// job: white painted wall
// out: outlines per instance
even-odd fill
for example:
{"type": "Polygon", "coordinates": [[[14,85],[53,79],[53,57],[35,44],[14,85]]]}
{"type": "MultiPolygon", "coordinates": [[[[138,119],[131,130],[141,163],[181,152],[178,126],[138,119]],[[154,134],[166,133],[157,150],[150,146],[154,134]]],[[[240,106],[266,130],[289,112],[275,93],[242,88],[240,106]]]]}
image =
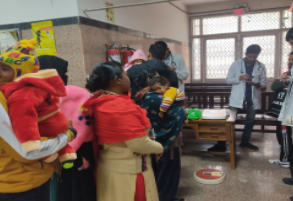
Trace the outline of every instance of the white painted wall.
{"type": "Polygon", "coordinates": [[[198,12],[213,11],[227,9],[233,9],[235,4],[241,4],[245,2],[248,3],[250,9],[255,10],[265,9],[272,8],[283,7],[287,7],[289,8],[291,6],[292,0],[234,0],[232,1],[220,2],[214,3],[200,4],[192,6],[188,6],[187,11],[190,12],[198,12]]]}
{"type": "MultiPolygon", "coordinates": [[[[188,32],[189,28],[188,23],[188,19],[187,15],[177,9],[168,3],[162,3],[158,4],[148,5],[134,7],[114,9],[115,15],[115,24],[124,27],[156,35],[157,36],[163,37],[176,40],[183,42],[188,42],[188,32]]],[[[84,9],[98,8],[105,7],[105,1],[106,1],[115,5],[119,5],[131,3],[145,2],[148,0],[77,0],[78,4],[79,16],[85,16],[83,12],[84,9]]],[[[105,22],[107,22],[105,10],[101,11],[88,12],[88,14],[91,18],[105,22]]]]}
{"type": "MultiPolygon", "coordinates": [[[[105,7],[105,1],[118,5],[132,3],[144,2],[150,0],[0,0],[1,5],[0,18],[0,25],[44,20],[49,19],[78,16],[84,16],[83,9],[105,7]]],[[[124,8],[115,9],[115,24],[124,27],[156,35],[156,36],[168,38],[184,42],[188,42],[188,32],[189,28],[187,15],[177,9],[168,3],[162,3],[160,4],[148,5],[144,6],[124,8]]],[[[89,15],[91,18],[105,22],[107,22],[105,11],[98,11],[96,12],[90,12],[89,15]]],[[[180,7],[185,8],[185,6],[179,5],[180,7]]]]}
{"type": "Polygon", "coordinates": [[[77,0],[0,0],[0,25],[7,24],[11,24],[25,22],[37,21],[49,19],[60,18],[67,17],[78,16],[77,0]]]}

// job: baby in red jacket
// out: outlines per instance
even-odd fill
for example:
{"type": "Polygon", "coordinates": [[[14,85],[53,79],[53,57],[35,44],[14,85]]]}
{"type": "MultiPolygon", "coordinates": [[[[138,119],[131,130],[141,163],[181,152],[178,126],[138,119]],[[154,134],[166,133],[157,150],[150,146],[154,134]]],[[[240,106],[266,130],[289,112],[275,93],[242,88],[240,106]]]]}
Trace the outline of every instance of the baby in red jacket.
{"type": "MultiPolygon", "coordinates": [[[[65,86],[55,70],[47,70],[39,71],[39,61],[35,56],[31,55],[30,51],[35,49],[37,41],[33,39],[31,40],[23,40],[18,43],[11,52],[8,52],[0,56],[0,89],[7,99],[9,108],[9,113],[15,134],[18,139],[22,144],[24,151],[28,152],[42,149],[41,148],[40,143],[41,137],[51,138],[56,136],[61,133],[66,132],[68,127],[68,123],[67,119],[63,113],[61,113],[59,107],[60,97],[66,96],[65,86]]],[[[58,156],[61,163],[74,160],[76,159],[76,152],[68,145],[56,153],[42,160],[48,163],[54,161],[58,156]]],[[[72,132],[69,132],[72,136],[73,138],[72,132]]]]}

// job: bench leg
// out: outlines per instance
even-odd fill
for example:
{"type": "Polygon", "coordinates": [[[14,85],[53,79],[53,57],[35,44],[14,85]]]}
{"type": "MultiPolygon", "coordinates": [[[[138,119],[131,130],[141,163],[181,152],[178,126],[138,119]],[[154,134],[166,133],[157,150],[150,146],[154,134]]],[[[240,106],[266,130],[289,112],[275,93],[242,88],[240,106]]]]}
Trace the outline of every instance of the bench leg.
{"type": "Polygon", "coordinates": [[[262,132],[263,131],[265,130],[265,126],[263,124],[261,127],[262,132]]]}

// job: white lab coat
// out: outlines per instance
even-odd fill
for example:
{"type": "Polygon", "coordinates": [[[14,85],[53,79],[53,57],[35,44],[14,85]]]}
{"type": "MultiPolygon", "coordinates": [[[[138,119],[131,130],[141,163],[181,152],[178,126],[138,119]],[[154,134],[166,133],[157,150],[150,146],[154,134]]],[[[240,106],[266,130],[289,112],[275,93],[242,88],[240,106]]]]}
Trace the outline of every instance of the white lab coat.
{"type": "MultiPolygon", "coordinates": [[[[236,61],[232,64],[230,68],[226,79],[226,83],[228,84],[232,84],[232,88],[230,98],[229,106],[242,109],[244,100],[245,100],[246,82],[245,80],[239,80],[239,76],[246,74],[245,62],[244,59],[241,59],[236,61]]],[[[252,80],[253,82],[262,84],[261,85],[259,89],[253,86],[252,87],[252,100],[254,105],[254,109],[257,110],[257,109],[261,109],[261,89],[266,87],[266,70],[265,65],[257,61],[255,64],[252,75],[254,77],[252,80]]]]}
{"type": "Polygon", "coordinates": [[[187,67],[183,58],[181,55],[173,53],[171,53],[169,63],[166,64],[171,67],[176,68],[176,72],[178,80],[178,85],[179,89],[183,92],[185,91],[185,88],[184,81],[187,80],[189,75],[187,67]],[[172,65],[173,60],[176,65],[172,65]]]}
{"type": "MultiPolygon", "coordinates": [[[[288,126],[293,127],[292,121],[290,124],[290,120],[288,123],[287,120],[287,116],[289,117],[293,116],[293,106],[292,102],[293,98],[293,92],[292,88],[293,82],[293,76],[291,76],[291,81],[289,85],[288,84],[288,89],[285,100],[284,101],[283,105],[278,118],[279,119],[277,120],[282,122],[282,125],[284,125],[288,126]]],[[[293,75],[292,73],[293,71],[293,67],[291,70],[291,75],[293,75]]],[[[291,121],[291,118],[290,119],[291,121]]]]}

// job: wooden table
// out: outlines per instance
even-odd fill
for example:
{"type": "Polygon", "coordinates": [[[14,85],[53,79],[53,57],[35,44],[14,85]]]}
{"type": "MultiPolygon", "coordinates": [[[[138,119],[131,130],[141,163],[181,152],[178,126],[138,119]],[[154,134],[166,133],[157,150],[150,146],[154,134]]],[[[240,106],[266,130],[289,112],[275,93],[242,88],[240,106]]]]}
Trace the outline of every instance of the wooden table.
{"type": "Polygon", "coordinates": [[[230,115],[228,116],[226,120],[205,120],[201,119],[195,120],[189,120],[189,122],[183,126],[187,127],[191,127],[195,132],[197,141],[198,140],[207,141],[224,141],[229,142],[230,150],[230,160],[231,168],[234,169],[236,168],[235,163],[235,135],[234,128],[236,119],[237,111],[238,110],[226,110],[228,111],[230,115]]]}

